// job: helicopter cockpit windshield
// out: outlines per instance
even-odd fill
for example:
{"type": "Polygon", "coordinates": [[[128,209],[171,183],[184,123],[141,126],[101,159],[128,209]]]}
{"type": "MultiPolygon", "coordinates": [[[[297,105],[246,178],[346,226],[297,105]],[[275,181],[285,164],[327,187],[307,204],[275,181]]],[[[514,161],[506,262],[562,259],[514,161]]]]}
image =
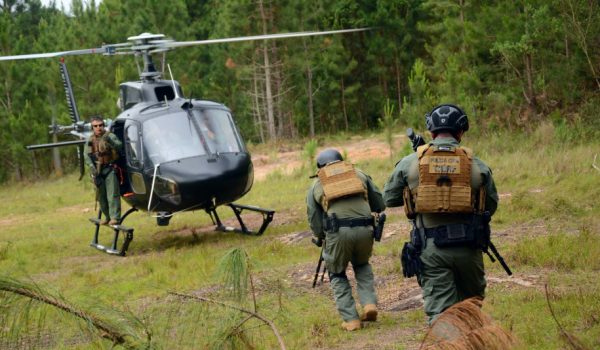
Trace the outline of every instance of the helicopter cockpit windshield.
{"type": "Polygon", "coordinates": [[[143,124],[143,143],[151,162],[157,164],[190,157],[201,156],[209,154],[240,152],[242,148],[241,141],[235,128],[230,114],[226,110],[216,109],[193,109],[188,115],[188,111],[170,114],[147,120],[143,124]]]}

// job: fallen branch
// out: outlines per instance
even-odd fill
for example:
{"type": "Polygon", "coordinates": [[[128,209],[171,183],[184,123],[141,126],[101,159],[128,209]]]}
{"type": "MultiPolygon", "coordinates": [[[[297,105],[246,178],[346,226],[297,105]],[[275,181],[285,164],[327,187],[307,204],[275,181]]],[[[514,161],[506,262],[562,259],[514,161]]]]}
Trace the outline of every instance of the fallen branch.
{"type": "Polygon", "coordinates": [[[567,332],[561,325],[557,319],[551,305],[549,297],[548,285],[545,283],[545,293],[548,307],[552,317],[557,325],[559,329],[561,334],[568,342],[572,349],[579,350],[587,350],[587,348],[576,338],[567,332]]]}
{"type": "Polygon", "coordinates": [[[7,278],[0,277],[0,291],[11,293],[17,295],[52,306],[85,321],[100,331],[100,336],[113,342],[114,345],[120,345],[131,350],[139,346],[128,343],[127,337],[132,335],[120,332],[117,325],[112,324],[96,317],[85,311],[77,308],[60,299],[45,292],[35,285],[31,286],[21,282],[7,278]]]}
{"type": "Polygon", "coordinates": [[[286,348],[282,338],[279,332],[272,321],[261,315],[256,312],[251,311],[238,306],[229,304],[211,299],[199,296],[190,295],[176,292],[169,292],[169,294],[177,296],[182,298],[191,299],[212,303],[218,305],[236,310],[249,315],[253,317],[258,319],[266,324],[271,328],[277,339],[282,350],[285,350],[286,348]]]}

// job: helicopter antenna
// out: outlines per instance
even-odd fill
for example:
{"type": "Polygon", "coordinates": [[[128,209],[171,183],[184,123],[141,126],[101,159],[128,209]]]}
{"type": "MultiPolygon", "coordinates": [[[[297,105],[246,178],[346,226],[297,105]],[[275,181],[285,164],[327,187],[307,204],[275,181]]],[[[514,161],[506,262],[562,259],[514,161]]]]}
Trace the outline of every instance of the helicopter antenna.
{"type": "Polygon", "coordinates": [[[178,89],[176,87],[172,72],[170,65],[171,64],[167,64],[167,68],[168,68],[172,83],[175,95],[176,98],[180,98],[179,94],[178,93],[178,89]]]}
{"type": "Polygon", "coordinates": [[[133,56],[135,57],[134,61],[135,61],[138,72],[138,75],[141,75],[141,71],[142,73],[139,63],[138,57],[137,55],[133,56]]]}

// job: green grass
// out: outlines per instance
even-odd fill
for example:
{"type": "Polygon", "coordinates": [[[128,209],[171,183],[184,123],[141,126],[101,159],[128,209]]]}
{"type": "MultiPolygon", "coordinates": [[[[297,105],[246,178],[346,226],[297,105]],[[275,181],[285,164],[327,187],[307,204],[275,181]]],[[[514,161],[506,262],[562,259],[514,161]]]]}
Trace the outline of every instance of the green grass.
{"type": "MultiPolygon", "coordinates": [[[[319,253],[306,239],[299,244],[287,245],[275,239],[289,233],[309,230],[305,217],[305,194],[312,181],[310,167],[305,167],[287,175],[278,171],[257,182],[241,203],[276,209],[276,220],[263,236],[253,237],[218,232],[198,233],[197,229],[211,224],[204,211],[178,214],[166,229],[155,225],[155,220],[144,213],[131,214],[126,224],[135,228],[135,237],[125,258],[109,256],[89,248],[94,228],[86,219],[94,215],[93,191],[87,179],[78,183],[76,175],[29,184],[13,184],[0,187],[0,271],[6,275],[36,282],[57,291],[67,299],[82,305],[101,304],[132,312],[147,321],[159,348],[218,348],[223,346],[223,331],[239,315],[214,305],[183,301],[167,295],[168,291],[214,293],[221,281],[217,265],[225,252],[241,246],[249,254],[253,277],[257,278],[259,310],[276,323],[290,349],[347,346],[357,340],[376,343],[378,334],[403,329],[416,329],[410,336],[416,344],[423,335],[424,317],[422,310],[383,314],[380,323],[350,336],[339,329],[340,322],[329,294],[315,293],[309,287],[297,288],[305,281],[294,281],[291,273],[307,266],[312,270],[319,253]],[[185,229],[196,233],[180,233],[185,229]]],[[[470,134],[463,142],[492,168],[501,199],[498,211],[492,222],[493,230],[506,234],[495,238],[498,247],[518,279],[536,275],[541,282],[530,288],[508,282],[491,284],[487,292],[485,309],[519,337],[522,349],[561,349],[566,347],[548,310],[543,284],[550,286],[552,304],[562,325],[591,349],[600,346],[599,298],[600,240],[600,173],[591,166],[594,156],[600,149],[600,142],[591,140],[587,143],[560,140],[575,140],[564,128],[556,129],[544,124],[540,130],[528,135],[500,133],[478,137],[470,134]]],[[[83,336],[56,315],[47,314],[52,326],[51,339],[66,340],[67,348],[84,349],[107,345],[83,336]]],[[[402,148],[394,158],[372,159],[356,164],[371,176],[381,189],[400,156],[409,150],[402,148]]],[[[252,320],[247,337],[260,349],[274,348],[278,345],[270,330],[252,320]]],[[[406,235],[402,233],[398,238],[375,246],[375,256],[396,256],[406,235]]],[[[342,149],[348,134],[319,142],[319,147],[334,145],[342,149]]],[[[486,257],[486,269],[491,276],[506,277],[499,264],[490,264],[486,257]]],[[[386,275],[399,275],[400,271],[398,263],[379,272],[386,275]]],[[[110,242],[110,232],[106,229],[100,239],[104,245],[110,242]]],[[[390,223],[405,221],[403,217],[397,215],[388,217],[390,223]]],[[[227,209],[218,209],[223,219],[233,217],[227,209]]],[[[63,348],[62,342],[52,341],[46,347],[63,348]]],[[[288,147],[302,151],[303,142],[288,147]]],[[[258,150],[274,149],[259,144],[258,150]]],[[[383,135],[368,135],[382,140],[383,135]]]]}

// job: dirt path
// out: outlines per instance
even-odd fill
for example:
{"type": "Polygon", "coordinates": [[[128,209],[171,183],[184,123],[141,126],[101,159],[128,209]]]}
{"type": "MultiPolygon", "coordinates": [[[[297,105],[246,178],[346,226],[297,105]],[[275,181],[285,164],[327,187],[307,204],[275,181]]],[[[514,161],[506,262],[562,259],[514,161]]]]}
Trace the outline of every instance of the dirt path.
{"type": "MultiPolygon", "coordinates": [[[[265,179],[268,175],[276,171],[288,174],[301,167],[303,161],[302,150],[297,150],[278,152],[276,157],[266,154],[253,152],[252,157],[255,179],[258,181],[265,179]]],[[[382,140],[367,138],[353,137],[342,144],[330,144],[324,147],[318,147],[317,154],[324,149],[332,147],[337,149],[343,154],[345,154],[350,161],[355,162],[368,159],[389,157],[390,152],[388,144],[382,140]]],[[[394,135],[394,148],[399,149],[406,141],[406,136],[402,135],[394,135]]]]}

